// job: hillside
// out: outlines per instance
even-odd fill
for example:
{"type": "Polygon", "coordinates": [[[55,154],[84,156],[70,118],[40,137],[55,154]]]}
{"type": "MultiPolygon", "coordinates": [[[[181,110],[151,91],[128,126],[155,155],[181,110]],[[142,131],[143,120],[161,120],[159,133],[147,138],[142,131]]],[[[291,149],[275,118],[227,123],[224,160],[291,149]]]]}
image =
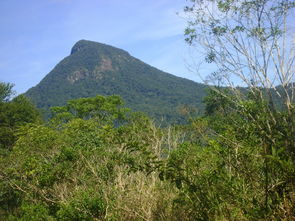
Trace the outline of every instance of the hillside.
{"type": "Polygon", "coordinates": [[[177,77],[159,70],[133,57],[126,51],[107,45],[91,41],[79,40],[73,47],[70,55],[65,58],[36,86],[28,90],[25,95],[31,98],[38,108],[42,108],[48,112],[50,107],[64,105],[67,100],[83,97],[90,97],[98,94],[105,95],[111,95],[116,94],[121,96],[126,101],[126,106],[131,108],[135,111],[142,111],[156,119],[162,119],[166,122],[175,123],[183,122],[185,118],[179,111],[182,107],[197,107],[200,112],[203,109],[202,100],[205,94],[205,90],[206,86],[183,78],[177,77]]]}

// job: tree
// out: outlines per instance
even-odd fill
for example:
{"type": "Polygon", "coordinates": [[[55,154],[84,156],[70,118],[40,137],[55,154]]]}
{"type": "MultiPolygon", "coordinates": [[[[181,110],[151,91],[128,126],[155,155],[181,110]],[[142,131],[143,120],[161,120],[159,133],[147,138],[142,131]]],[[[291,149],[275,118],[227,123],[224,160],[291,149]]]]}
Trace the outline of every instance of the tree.
{"type": "MultiPolygon", "coordinates": [[[[290,0],[191,0],[189,6],[185,7],[185,12],[188,17],[188,25],[185,31],[186,40],[189,45],[193,46],[204,56],[204,60],[200,64],[210,63],[211,68],[215,67],[215,71],[205,77],[205,81],[219,86],[213,88],[220,97],[230,98],[234,113],[226,116],[226,121],[230,122],[231,134],[238,135],[242,131],[238,128],[245,127],[243,134],[248,139],[240,140],[233,147],[238,155],[242,145],[255,145],[250,143],[248,138],[257,137],[255,146],[260,150],[259,154],[263,163],[263,177],[261,184],[264,188],[264,207],[265,211],[273,209],[278,196],[283,198],[284,194],[293,195],[292,190],[288,190],[288,185],[293,185],[293,175],[286,173],[290,160],[295,164],[295,107],[294,103],[295,49],[294,32],[292,32],[292,18],[294,21],[294,14],[295,2],[290,0]],[[224,87],[230,88],[230,93],[224,93],[224,87]],[[242,90],[236,86],[240,85],[246,88],[242,90]],[[277,168],[284,168],[283,172],[277,168]]],[[[215,107],[216,103],[211,101],[211,107],[215,107]]],[[[226,139],[234,141],[229,135],[226,139]]]]}
{"type": "Polygon", "coordinates": [[[54,107],[51,109],[54,117],[50,120],[55,124],[59,124],[67,122],[73,119],[79,118],[85,120],[90,119],[94,119],[103,123],[118,123],[124,120],[129,109],[123,107],[124,102],[120,97],[115,95],[109,96],[104,96],[96,95],[98,96],[87,98],[81,98],[67,101],[67,105],[59,107],[54,107]]]}
{"type": "Polygon", "coordinates": [[[8,101],[12,94],[13,96],[14,92],[12,89],[13,87],[13,84],[10,83],[0,82],[0,101],[1,103],[4,102],[8,101]]]}
{"type": "Polygon", "coordinates": [[[9,101],[10,96],[14,93],[12,89],[13,85],[9,83],[4,83],[0,82],[0,100],[1,98],[0,105],[0,148],[9,149],[12,147],[16,139],[16,133],[18,128],[28,123],[41,123],[41,117],[39,112],[36,108],[24,95],[20,95],[9,101]]]}
{"type": "Polygon", "coordinates": [[[215,64],[217,69],[210,77],[211,80],[218,80],[222,79],[225,86],[234,86],[231,77],[235,76],[238,77],[239,83],[244,83],[244,86],[249,86],[251,90],[260,87],[276,89],[275,85],[280,84],[284,89],[286,105],[290,105],[293,97],[289,97],[288,89],[294,78],[294,48],[295,50],[294,34],[291,28],[292,15],[295,5],[294,1],[284,0],[211,0],[191,0],[192,4],[184,9],[189,18],[188,26],[185,31],[186,41],[191,45],[198,44],[199,48],[204,53],[206,62],[215,64]]]}
{"type": "MultiPolygon", "coordinates": [[[[215,65],[216,71],[206,76],[208,81],[223,86],[229,87],[235,96],[231,98],[239,108],[240,113],[246,116],[249,120],[253,121],[262,133],[264,138],[264,143],[268,143],[268,147],[264,152],[269,153],[271,146],[277,142],[276,133],[286,134],[281,138],[284,139],[286,149],[295,163],[295,127],[294,82],[295,68],[294,64],[295,58],[295,43],[291,25],[291,20],[294,16],[295,1],[285,0],[206,0],[191,0],[191,4],[185,8],[186,15],[188,15],[188,26],[185,31],[186,40],[190,45],[195,46],[203,53],[205,62],[215,65]],[[250,98],[258,103],[266,103],[266,105],[261,105],[261,111],[268,115],[265,118],[264,125],[250,112],[242,101],[250,98]],[[248,98],[240,89],[235,86],[238,84],[243,85],[249,94],[248,98]],[[284,115],[276,114],[282,110],[287,112],[284,115]],[[278,131],[273,128],[284,128],[284,130],[278,131]],[[278,120],[278,116],[283,117],[278,120]]],[[[223,96],[229,96],[225,92],[224,94],[221,86],[214,90],[223,96]]]]}
{"type": "MultiPolygon", "coordinates": [[[[294,13],[295,2],[288,0],[211,0],[191,0],[192,4],[186,7],[185,11],[188,16],[188,26],[185,31],[186,41],[191,45],[197,45],[199,52],[203,54],[206,62],[215,65],[216,69],[213,73],[209,74],[206,79],[215,83],[230,87],[234,90],[236,85],[238,84],[248,87],[250,92],[261,100],[265,100],[266,96],[272,110],[276,109],[274,99],[276,96],[283,100],[283,105],[291,116],[294,108],[294,73],[295,48],[294,33],[291,26],[294,13]]],[[[240,91],[235,90],[237,94],[240,91]]]]}
{"type": "MultiPolygon", "coordinates": [[[[122,107],[123,100],[117,96],[98,96],[94,97],[70,100],[66,106],[54,108],[55,114],[53,122],[45,125],[28,124],[18,129],[18,138],[11,151],[7,153],[6,157],[0,158],[0,212],[4,220],[125,220],[143,219],[142,213],[149,217],[154,216],[161,217],[161,203],[166,190],[159,180],[157,173],[161,160],[158,152],[162,143],[161,134],[161,129],[157,128],[148,117],[138,113],[130,113],[125,115],[127,110],[122,107]],[[119,119],[124,119],[123,124],[117,124],[119,119]],[[121,218],[126,216],[131,218],[121,218]]],[[[167,204],[163,204],[163,211],[167,209],[167,204]]],[[[143,218],[148,221],[152,218],[143,218]]]]}

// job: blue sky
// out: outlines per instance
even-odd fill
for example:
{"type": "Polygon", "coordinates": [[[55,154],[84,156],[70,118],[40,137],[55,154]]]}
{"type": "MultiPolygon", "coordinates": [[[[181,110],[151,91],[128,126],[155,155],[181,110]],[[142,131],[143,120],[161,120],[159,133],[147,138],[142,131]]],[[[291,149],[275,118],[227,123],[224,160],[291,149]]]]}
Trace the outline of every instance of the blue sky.
{"type": "Polygon", "coordinates": [[[183,30],[186,24],[185,20],[175,13],[181,12],[186,2],[185,0],[154,0],[150,1],[144,0],[0,0],[0,26],[1,30],[0,41],[0,81],[15,83],[15,90],[19,93],[24,92],[31,87],[36,85],[60,60],[69,55],[71,48],[78,40],[83,39],[106,43],[124,49],[134,56],[149,64],[172,74],[198,81],[198,77],[187,70],[188,56],[188,48],[184,42],[183,30]]]}

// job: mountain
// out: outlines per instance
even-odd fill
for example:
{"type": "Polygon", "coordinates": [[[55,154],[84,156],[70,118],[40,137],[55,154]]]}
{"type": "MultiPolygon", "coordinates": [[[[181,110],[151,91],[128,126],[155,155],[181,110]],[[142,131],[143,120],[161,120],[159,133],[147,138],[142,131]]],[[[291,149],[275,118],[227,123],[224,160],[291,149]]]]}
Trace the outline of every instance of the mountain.
{"type": "Polygon", "coordinates": [[[202,99],[205,95],[205,85],[198,83],[166,73],[151,66],[133,57],[126,51],[105,44],[84,40],[79,40],[73,47],[70,55],[65,58],[55,66],[53,70],[36,86],[28,90],[25,94],[40,108],[45,109],[48,113],[49,107],[64,105],[67,100],[83,97],[90,97],[98,94],[105,95],[110,95],[115,94],[119,95],[125,100],[126,106],[131,108],[135,111],[141,111],[156,119],[162,119],[167,122],[172,123],[178,123],[183,122],[184,116],[180,114],[180,110],[184,107],[203,109],[202,99]]]}

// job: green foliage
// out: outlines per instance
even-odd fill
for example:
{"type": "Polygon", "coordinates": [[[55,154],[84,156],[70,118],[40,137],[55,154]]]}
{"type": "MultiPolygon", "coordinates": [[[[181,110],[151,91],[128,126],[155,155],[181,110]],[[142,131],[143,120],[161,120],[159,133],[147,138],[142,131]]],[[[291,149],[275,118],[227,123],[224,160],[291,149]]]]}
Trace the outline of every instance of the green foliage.
{"type": "Polygon", "coordinates": [[[80,192],[76,192],[72,199],[70,199],[67,203],[63,204],[57,213],[58,220],[69,221],[76,221],[83,220],[88,221],[97,220],[101,220],[104,218],[106,209],[105,206],[105,202],[102,195],[96,190],[89,190],[85,191],[83,190],[80,192]]]}
{"type": "MultiPolygon", "coordinates": [[[[41,125],[36,110],[23,95],[10,101],[11,84],[0,84],[0,118],[2,154],[0,161],[0,216],[5,220],[295,220],[295,160],[294,139],[295,112],[293,99],[275,100],[275,93],[288,95],[290,88],[283,84],[272,90],[255,85],[254,79],[249,79],[250,87],[233,89],[218,87],[210,91],[205,99],[204,116],[195,119],[191,116],[190,124],[164,128],[157,127],[150,118],[140,113],[134,113],[123,107],[121,98],[112,94],[120,93],[135,110],[145,109],[147,113],[158,117],[165,116],[167,122],[183,121],[174,111],[178,107],[184,113],[191,113],[196,103],[189,107],[192,99],[203,97],[205,86],[176,78],[155,69],[130,56],[127,52],[108,46],[87,41],[80,41],[73,48],[70,56],[64,59],[38,86],[27,92],[42,108],[48,108],[54,104],[66,105],[52,108],[54,114],[48,124],[41,125]],[[97,96],[98,93],[112,96],[97,96]]],[[[258,11],[265,13],[264,6],[269,9],[267,20],[279,19],[295,4],[288,1],[279,1],[273,4],[269,1],[226,0],[214,1],[191,0],[193,7],[186,7],[186,12],[195,12],[196,8],[200,9],[186,31],[187,40],[191,45],[202,34],[214,43],[219,42],[224,51],[208,46],[206,62],[213,63],[226,56],[230,49],[222,43],[226,38],[231,43],[237,43],[232,49],[239,53],[236,37],[245,37],[257,40],[264,46],[268,40],[279,38],[284,32],[277,27],[265,27],[246,22],[245,17],[258,11]],[[217,16],[224,15],[224,20],[237,16],[235,22],[223,22],[217,19],[210,20],[199,5],[216,3],[217,16]],[[200,23],[205,33],[197,33],[200,23]],[[249,28],[241,24],[254,25],[249,28]]],[[[256,49],[241,51],[255,52],[255,66],[248,68],[258,74],[260,59],[256,49]]],[[[238,63],[228,62],[235,67],[228,70],[245,70],[238,54],[238,63]]],[[[258,78],[265,77],[263,70],[261,75],[254,75],[258,78]]],[[[222,84],[217,73],[214,77],[222,84]]],[[[252,61],[249,55],[247,62],[252,61]]]]}
{"type": "Polygon", "coordinates": [[[126,113],[128,110],[127,108],[123,108],[123,103],[122,99],[118,96],[113,95],[108,97],[101,96],[97,96],[92,98],[82,98],[68,101],[67,105],[62,107],[52,107],[53,117],[52,122],[56,124],[61,121],[62,123],[67,122],[73,119],[78,118],[87,120],[92,118],[100,122],[109,123],[116,121],[117,124],[124,120],[126,113]]]}
{"type": "Polygon", "coordinates": [[[25,125],[29,123],[41,123],[41,119],[40,114],[34,106],[25,96],[21,95],[16,97],[12,100],[8,102],[8,98],[12,93],[12,85],[10,84],[0,83],[2,92],[2,99],[0,102],[0,151],[4,150],[11,149],[15,141],[18,128],[25,125]]]}
{"type": "Polygon", "coordinates": [[[1,104],[3,102],[7,102],[14,93],[12,89],[14,85],[9,83],[0,82],[0,100],[1,104]]]}
{"type": "Polygon", "coordinates": [[[20,212],[22,214],[20,219],[16,219],[22,221],[49,221],[54,220],[49,214],[49,212],[47,208],[44,205],[40,204],[28,204],[24,203],[21,207],[20,212]]]}
{"type": "Polygon", "coordinates": [[[106,208],[114,204],[105,200],[106,194],[113,198],[114,181],[118,175],[117,168],[123,168],[130,174],[140,171],[146,174],[154,172],[159,166],[156,150],[152,148],[151,144],[156,138],[154,133],[158,130],[148,118],[143,115],[137,114],[126,115],[126,108],[121,108],[122,100],[115,96],[106,97],[98,96],[93,98],[86,98],[70,101],[68,106],[56,108],[58,110],[50,125],[44,125],[28,124],[21,127],[18,131],[18,139],[10,153],[1,162],[1,178],[4,182],[0,187],[0,191],[3,198],[0,210],[5,211],[7,216],[25,220],[35,211],[36,219],[45,217],[49,216],[59,220],[91,220],[102,219],[106,214],[106,208]],[[24,207],[21,205],[32,205],[36,203],[35,207],[24,207]],[[66,115],[72,118],[62,118],[66,115]],[[118,125],[121,119],[125,120],[118,125]]]}
{"type": "Polygon", "coordinates": [[[229,109],[232,108],[234,102],[233,101],[233,96],[231,96],[229,90],[225,88],[220,91],[212,89],[210,90],[209,91],[207,95],[204,99],[204,103],[206,104],[205,110],[205,114],[208,116],[216,115],[220,114],[225,115],[232,111],[229,109]]]}
{"type": "Polygon", "coordinates": [[[166,178],[172,181],[181,190],[178,196],[175,200],[175,214],[180,220],[182,216],[184,216],[194,220],[209,220],[224,219],[229,220],[234,219],[240,219],[243,208],[238,208],[248,199],[244,198],[245,191],[243,188],[243,180],[227,172],[226,164],[222,156],[227,156],[222,151],[220,145],[212,142],[207,148],[186,144],[181,145],[178,149],[172,152],[167,164],[166,178]]]}
{"type": "Polygon", "coordinates": [[[236,101],[224,92],[220,98],[219,93],[209,92],[210,96],[205,99],[207,106],[207,117],[194,121],[191,129],[200,134],[202,141],[198,140],[195,144],[189,143],[183,144],[171,153],[162,176],[176,185],[180,191],[175,203],[176,214],[184,219],[211,220],[221,219],[230,220],[254,220],[270,218],[275,219],[293,218],[294,201],[292,197],[294,193],[294,166],[293,153],[289,146],[293,141],[293,137],[289,135],[291,130],[289,125],[285,120],[288,111],[271,111],[266,101],[262,102],[253,97],[243,100],[236,101]],[[202,135],[205,131],[206,135],[202,135]]]}
{"type": "Polygon", "coordinates": [[[7,152],[4,158],[0,158],[0,214],[7,220],[237,220],[294,219],[294,162],[292,158],[291,139],[288,134],[288,122],[277,120],[285,118],[286,112],[271,112],[266,102],[260,102],[253,97],[233,102],[230,92],[226,97],[219,96],[217,92],[210,92],[205,101],[207,105],[207,116],[193,120],[188,125],[169,128],[158,128],[145,114],[129,112],[122,108],[122,100],[115,96],[86,98],[69,101],[66,106],[54,108],[55,115],[48,125],[26,124],[18,128],[17,139],[11,151],[7,152]],[[277,121],[267,121],[272,115],[277,121]]]}
{"type": "Polygon", "coordinates": [[[238,33],[242,36],[245,32],[247,37],[251,37],[255,40],[264,41],[264,42],[269,41],[274,38],[280,38],[284,31],[285,31],[282,26],[282,22],[280,20],[289,10],[295,7],[294,2],[282,0],[278,1],[267,0],[265,1],[256,0],[251,1],[245,0],[235,0],[237,1],[227,0],[212,1],[192,0],[190,6],[186,6],[184,11],[189,15],[194,12],[198,12],[189,22],[185,32],[186,40],[189,44],[193,44],[200,36],[198,35],[204,34],[213,37],[220,37],[226,34],[234,35],[238,33]],[[215,6],[216,13],[213,15],[205,14],[209,3],[215,6]],[[248,18],[247,16],[254,14],[258,12],[261,14],[250,22],[245,22],[248,18]],[[209,26],[207,30],[200,30],[199,27],[204,24],[209,26]],[[230,23],[225,22],[228,18],[232,19],[230,23]],[[269,16],[272,16],[270,20],[269,16]],[[256,18],[259,21],[255,21],[256,18]]]}

